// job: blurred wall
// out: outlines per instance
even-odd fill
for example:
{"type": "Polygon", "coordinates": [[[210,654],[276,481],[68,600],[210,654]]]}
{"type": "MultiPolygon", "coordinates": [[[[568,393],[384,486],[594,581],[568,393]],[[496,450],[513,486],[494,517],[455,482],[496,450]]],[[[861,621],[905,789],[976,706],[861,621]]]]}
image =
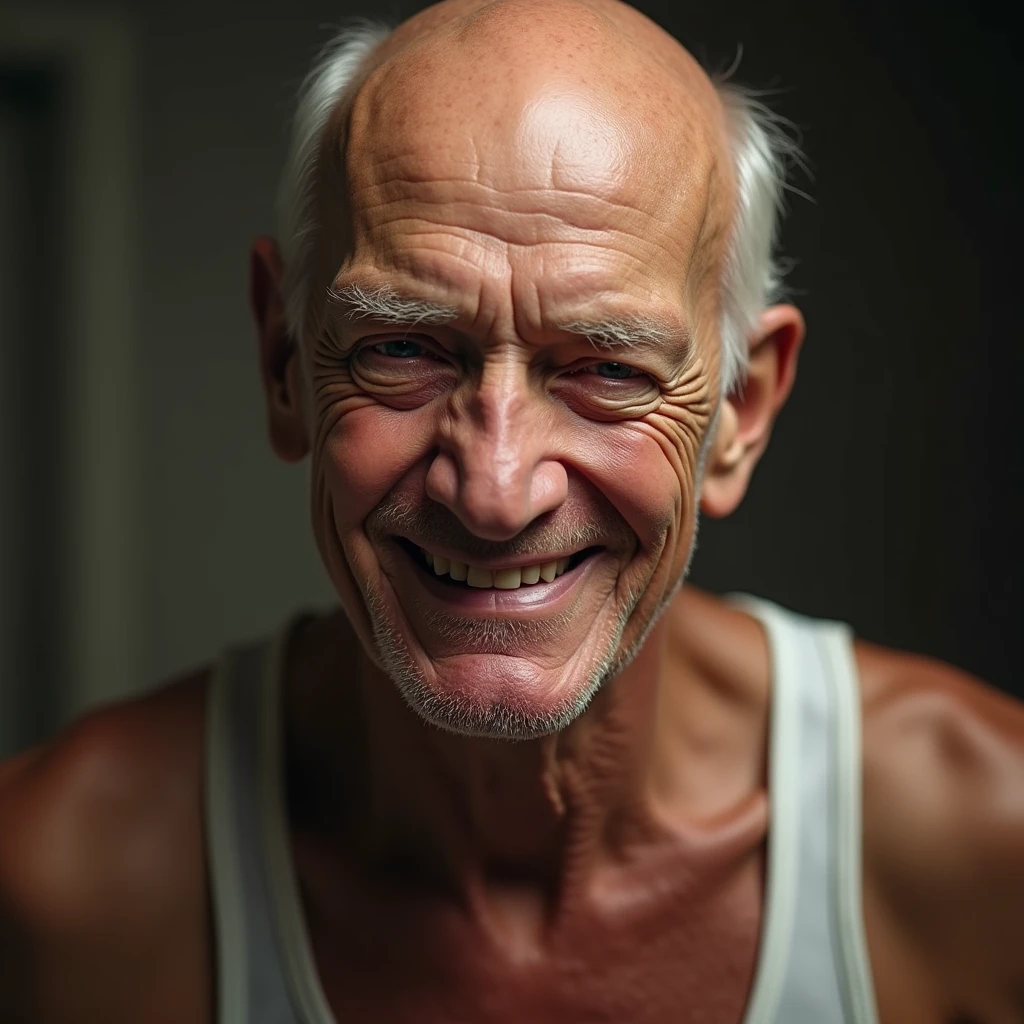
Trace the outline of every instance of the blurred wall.
{"type": "Polygon", "coordinates": [[[285,148],[291,100],[311,55],[324,39],[319,27],[338,17],[335,5],[302,2],[290,4],[225,5],[151,3],[133,7],[139,42],[140,169],[139,302],[140,391],[144,395],[142,489],[146,499],[146,559],[142,590],[148,617],[148,653],[141,679],[151,681],[216,654],[226,642],[270,630],[299,605],[324,601],[330,595],[309,537],[304,492],[305,469],[277,464],[267,446],[254,336],[246,304],[247,245],[260,233],[274,233],[274,197],[285,148]]]}
{"type": "MultiPolygon", "coordinates": [[[[1019,225],[1020,205],[1002,124],[1017,106],[1008,41],[990,12],[962,2],[947,9],[811,0],[762,5],[745,0],[686,11],[667,2],[639,4],[714,66],[728,64],[742,41],[741,82],[782,88],[769,102],[803,128],[814,179],[796,178],[814,202],[792,196],[783,249],[798,261],[790,281],[811,328],[797,388],[743,510],[728,523],[703,523],[694,579],[716,589],[751,589],[806,612],[845,618],[871,639],[935,653],[1009,688],[1016,685],[1007,639],[1020,614],[1007,548],[1015,539],[1021,478],[1012,381],[1019,380],[1020,339],[1007,260],[1010,225],[1019,225]]],[[[94,10],[121,20],[133,47],[134,207],[130,235],[136,293],[134,330],[139,540],[134,566],[138,621],[134,677],[142,687],[212,656],[228,641],[268,631],[296,606],[325,603],[331,595],[308,533],[303,469],[276,464],[266,443],[254,342],[246,307],[246,249],[253,236],[273,230],[273,202],[292,97],[311,56],[341,15],[400,16],[412,6],[347,8],[323,1],[212,3],[149,1],[73,5],[79,16],[94,10]]]]}

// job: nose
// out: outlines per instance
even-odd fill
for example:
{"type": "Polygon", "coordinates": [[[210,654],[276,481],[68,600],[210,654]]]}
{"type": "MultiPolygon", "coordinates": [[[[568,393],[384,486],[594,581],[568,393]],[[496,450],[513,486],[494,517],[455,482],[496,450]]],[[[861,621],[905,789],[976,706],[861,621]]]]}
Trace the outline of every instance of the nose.
{"type": "Polygon", "coordinates": [[[425,480],[426,495],[449,508],[475,536],[496,542],[512,539],[543,513],[554,510],[567,499],[568,479],[564,465],[553,456],[551,422],[539,399],[530,394],[529,385],[512,366],[486,373],[473,397],[464,410],[453,413],[425,480]]]}

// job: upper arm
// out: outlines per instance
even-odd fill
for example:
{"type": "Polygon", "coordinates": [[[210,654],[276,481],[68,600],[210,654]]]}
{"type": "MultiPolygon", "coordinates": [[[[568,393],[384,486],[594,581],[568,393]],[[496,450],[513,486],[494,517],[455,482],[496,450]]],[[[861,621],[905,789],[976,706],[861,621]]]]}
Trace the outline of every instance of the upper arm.
{"type": "Polygon", "coordinates": [[[198,764],[186,748],[187,744],[173,720],[162,724],[139,705],[105,710],[86,717],[52,743],[0,769],[0,935],[8,977],[0,978],[0,1024],[45,1023],[205,1020],[201,999],[206,978],[205,904],[198,764]]]}
{"type": "Polygon", "coordinates": [[[865,857],[891,914],[918,952],[936,986],[957,1012],[995,1023],[1024,1020],[1024,705],[951,667],[911,655],[890,658],[893,677],[864,708],[865,857]]]}

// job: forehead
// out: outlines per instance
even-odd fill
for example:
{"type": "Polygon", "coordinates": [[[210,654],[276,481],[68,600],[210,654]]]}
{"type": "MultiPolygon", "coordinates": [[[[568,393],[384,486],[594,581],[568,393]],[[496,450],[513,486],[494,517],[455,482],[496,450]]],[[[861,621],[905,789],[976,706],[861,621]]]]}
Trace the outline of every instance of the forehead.
{"type": "Polygon", "coordinates": [[[343,153],[352,241],[356,258],[403,265],[439,246],[498,272],[517,263],[563,278],[566,272],[634,285],[639,293],[658,279],[682,284],[715,246],[729,213],[728,173],[724,174],[721,117],[713,89],[688,66],[685,51],[668,55],[617,34],[604,17],[578,5],[510,3],[455,21],[398,47],[373,71],[356,97],[349,116],[343,153]]]}

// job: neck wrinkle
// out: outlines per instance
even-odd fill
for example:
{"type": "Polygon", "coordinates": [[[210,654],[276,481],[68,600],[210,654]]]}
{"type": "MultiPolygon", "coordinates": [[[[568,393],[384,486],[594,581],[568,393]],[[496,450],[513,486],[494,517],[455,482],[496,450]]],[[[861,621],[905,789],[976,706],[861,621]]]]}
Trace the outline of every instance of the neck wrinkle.
{"type": "Polygon", "coordinates": [[[363,654],[359,663],[366,748],[368,792],[364,819],[359,830],[374,858],[418,858],[426,872],[471,911],[495,888],[509,887],[543,894],[549,913],[561,916],[586,899],[593,879],[601,869],[625,862],[633,846],[652,842],[664,832],[649,809],[659,688],[663,685],[664,625],[658,625],[632,663],[601,690],[585,713],[563,732],[531,741],[513,742],[454,735],[425,724],[403,701],[391,681],[363,654]]]}

